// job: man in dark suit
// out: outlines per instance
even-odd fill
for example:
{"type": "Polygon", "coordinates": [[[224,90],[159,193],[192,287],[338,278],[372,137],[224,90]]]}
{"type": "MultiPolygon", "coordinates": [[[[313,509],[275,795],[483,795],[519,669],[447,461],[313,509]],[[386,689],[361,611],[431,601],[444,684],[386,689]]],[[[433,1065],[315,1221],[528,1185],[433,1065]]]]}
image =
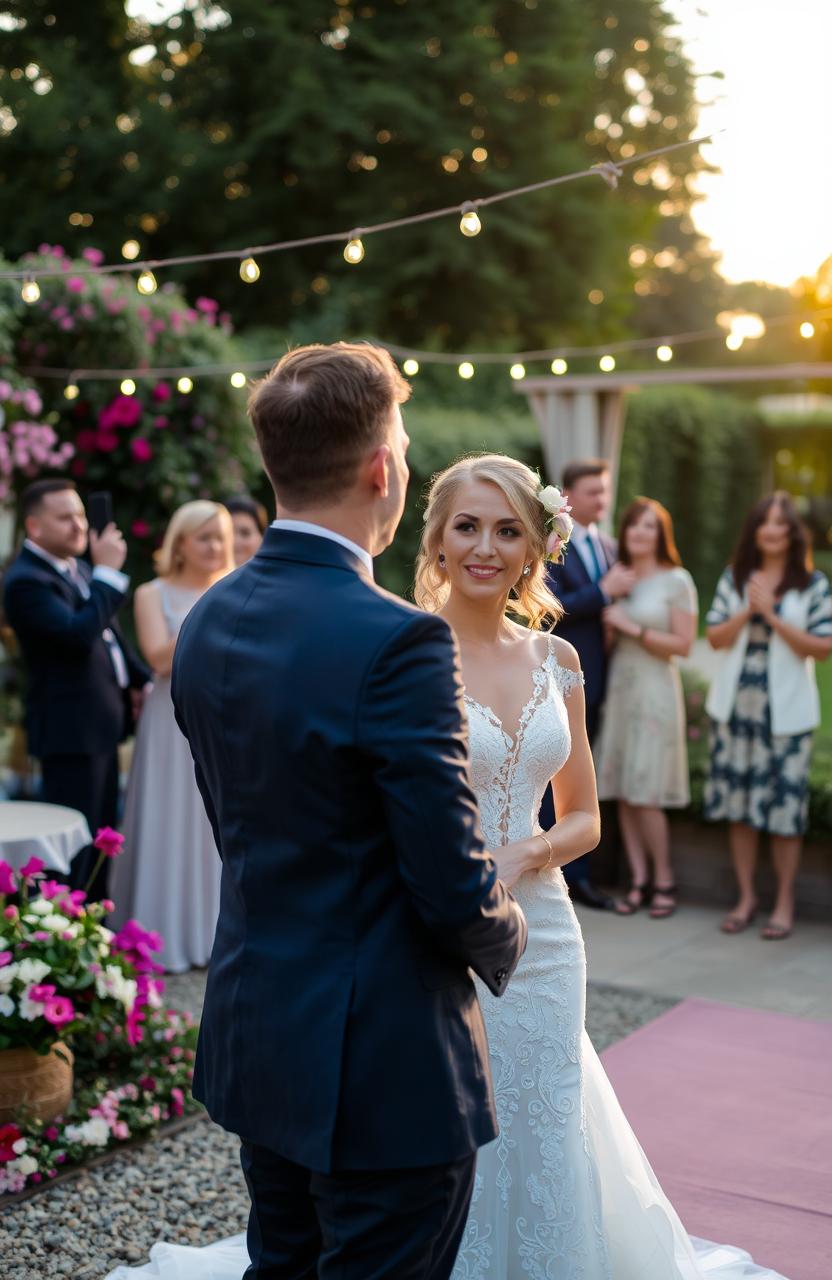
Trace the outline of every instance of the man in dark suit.
{"type": "MultiPolygon", "coordinates": [[[[633,570],[618,563],[617,544],[597,526],[608,513],[612,498],[609,465],[599,458],[572,462],[564,469],[561,488],[572,508],[573,532],[561,563],[548,566],[549,585],[566,612],[557,627],[557,634],[575,646],[580,657],[585,679],[586,720],[589,740],[593,742],[598,726],[606,688],[607,656],[602,615],[607,605],[630,592],[635,581],[633,570]]],[[[590,858],[585,855],[566,866],[563,871],[573,899],[593,908],[615,910],[614,901],[595,887],[590,880],[590,858]]],[[[548,827],[555,822],[550,790],[545,798],[541,822],[548,827]]]]}
{"type": "Polygon", "coordinates": [[[241,1136],[243,1165],[251,1197],[248,1280],[318,1277],[322,1280],[445,1280],[452,1270],[473,1186],[475,1150],[497,1134],[484,1029],[469,966],[500,996],[525,946],[525,920],[485,852],[469,772],[456,645],[447,624],[374,586],[372,558],[389,545],[402,514],[408,474],[400,408],[410,391],[386,352],[368,345],[337,344],[291,351],[253,392],[249,408],[280,513],[254,558],[205,594],[183,625],[174,660],[173,697],[179,724],[192,745],[197,777],[223,862],[221,905],[201,1027],[194,1090],[216,1121],[241,1136]]]}
{"type": "MultiPolygon", "coordinates": [[[[81,810],[92,829],[116,825],[118,797],[118,746],[128,731],[150,673],[120,636],[113,618],[124,601],[129,580],[121,571],[127,551],[124,540],[114,525],[90,535],[83,504],[71,480],[53,479],[35,482],[24,493],[21,506],[27,540],[5,575],[3,604],[8,622],[17,635],[27,671],[26,724],[29,752],[41,762],[44,800],[81,810]],[[89,542],[93,568],[80,559],[89,542]]],[[[85,887],[98,854],[89,846],[74,857],[69,878],[73,887],[85,887]]],[[[90,894],[95,898],[106,896],[106,874],[100,874],[90,894]]]]}

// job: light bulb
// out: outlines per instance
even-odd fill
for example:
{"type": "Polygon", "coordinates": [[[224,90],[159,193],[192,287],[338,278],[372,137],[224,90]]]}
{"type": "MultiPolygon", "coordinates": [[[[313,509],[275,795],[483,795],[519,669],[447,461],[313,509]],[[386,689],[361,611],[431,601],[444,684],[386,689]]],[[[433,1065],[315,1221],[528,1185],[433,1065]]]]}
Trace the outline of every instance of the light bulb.
{"type": "Polygon", "coordinates": [[[140,246],[138,241],[134,239],[129,239],[123,243],[121,250],[122,256],[126,259],[132,261],[138,257],[140,250],[140,246]]]}
{"type": "Polygon", "coordinates": [[[241,261],[239,271],[240,277],[243,282],[249,284],[255,283],[260,278],[260,269],[256,261],[253,257],[246,257],[241,261]]]}
{"type": "Polygon", "coordinates": [[[194,386],[191,378],[186,376],[181,376],[177,382],[177,388],[180,393],[186,394],[190,392],[194,386]]]}
{"type": "Polygon", "coordinates": [[[153,272],[148,270],[144,270],[139,275],[136,282],[137,289],[143,295],[148,296],[154,294],[157,288],[157,283],[153,272]]]}
{"type": "Polygon", "coordinates": [[[472,378],[475,372],[473,364],[467,361],[463,361],[458,367],[458,375],[463,379],[467,380],[472,378]]]}
{"type": "Polygon", "coordinates": [[[344,258],[347,263],[355,265],[361,262],[364,256],[364,247],[360,237],[353,237],[348,242],[344,249],[343,254],[344,258]]]}
{"type": "Polygon", "coordinates": [[[815,327],[811,322],[807,321],[801,323],[799,331],[802,338],[809,339],[815,335],[815,327]]]}
{"type": "Polygon", "coordinates": [[[80,392],[78,385],[72,382],[68,382],[64,389],[64,397],[68,400],[74,400],[79,396],[80,392]]]}
{"type": "Polygon", "coordinates": [[[568,368],[568,365],[566,360],[562,358],[555,358],[551,364],[551,369],[552,373],[559,376],[565,374],[568,368]]]}
{"type": "Polygon", "coordinates": [[[40,297],[40,288],[36,280],[32,277],[27,277],[24,281],[21,290],[21,297],[24,302],[30,305],[36,302],[40,297]]]}
{"type": "Polygon", "coordinates": [[[656,355],[658,360],[665,363],[673,359],[673,350],[669,345],[663,344],[657,348],[656,355]]]}
{"type": "Polygon", "coordinates": [[[241,371],[236,371],[230,375],[230,382],[232,386],[239,389],[245,387],[247,379],[245,373],[241,371]]]}
{"type": "Polygon", "coordinates": [[[525,366],[521,363],[515,363],[510,368],[510,375],[513,380],[522,380],[526,375],[526,371],[525,366]]]}
{"type": "Polygon", "coordinates": [[[601,357],[599,364],[600,369],[604,372],[610,372],[614,370],[616,366],[615,358],[611,355],[607,354],[601,357]]]}
{"type": "Polygon", "coordinates": [[[419,363],[416,359],[410,358],[403,362],[403,370],[406,376],[412,377],[419,373],[419,363]]]}
{"type": "Polygon", "coordinates": [[[725,343],[726,347],[732,351],[738,351],[742,346],[744,340],[742,334],[732,331],[726,336],[725,343]]]}
{"type": "Polygon", "coordinates": [[[467,237],[473,237],[479,234],[482,228],[481,221],[475,208],[470,203],[463,206],[459,225],[461,233],[467,237]]]}
{"type": "Polygon", "coordinates": [[[134,395],[136,391],[136,384],[134,380],[126,377],[120,384],[120,390],[123,395],[128,396],[134,395]]]}

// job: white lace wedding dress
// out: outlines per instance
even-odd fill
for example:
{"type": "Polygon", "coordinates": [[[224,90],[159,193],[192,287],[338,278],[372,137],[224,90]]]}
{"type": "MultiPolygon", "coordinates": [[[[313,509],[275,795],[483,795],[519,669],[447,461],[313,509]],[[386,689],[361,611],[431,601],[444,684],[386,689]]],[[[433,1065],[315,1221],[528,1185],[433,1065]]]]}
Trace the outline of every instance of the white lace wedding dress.
{"type": "MultiPolygon", "coordinates": [[[[452,1280],[703,1280],[785,1280],[778,1273],[758,1266],[742,1250],[690,1238],[663,1193],[623,1113],[584,1029],[586,975],[582,937],[560,869],[524,875],[514,889],[530,924],[528,948],[502,999],[495,999],[478,983],[488,1033],[500,1136],[479,1152],[472,1204],[452,1280]]],[[[513,740],[491,710],[466,697],[471,736],[472,780],[480,805],[487,846],[494,848],[532,833],[546,785],[570,755],[570,737],[565,700],[581,678],[558,664],[552,649],[532,676],[532,690],[513,740]]],[[[116,1270],[106,1280],[240,1280],[247,1262],[243,1235],[202,1249],[156,1244],[146,1268],[116,1270]]]]}

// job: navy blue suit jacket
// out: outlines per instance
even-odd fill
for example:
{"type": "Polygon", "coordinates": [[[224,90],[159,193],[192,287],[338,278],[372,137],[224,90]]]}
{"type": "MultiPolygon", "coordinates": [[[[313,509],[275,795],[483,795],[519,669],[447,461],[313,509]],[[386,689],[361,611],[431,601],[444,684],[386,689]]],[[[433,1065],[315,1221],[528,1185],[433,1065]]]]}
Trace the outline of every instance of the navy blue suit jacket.
{"type": "Polygon", "coordinates": [[[484,851],[475,800],[468,783],[467,742],[455,645],[446,623],[379,589],[351,551],[320,536],[270,529],[255,559],[214,586],[195,606],[182,628],[173,663],[173,696],[178,722],[190,743],[200,788],[223,862],[220,911],[200,1031],[194,1092],[223,1127],[316,1171],[417,1167],[459,1160],[496,1135],[485,1032],[468,965],[499,995],[525,947],[525,921],[484,851]]]}
{"type": "Polygon", "coordinates": [[[150,671],[120,636],[114,618],[125,596],[109,584],[92,577],[89,566],[80,561],[78,567],[89,583],[90,598],[85,601],[78,590],[50,564],[24,547],[9,567],[4,578],[3,602],[6,619],[18,637],[26,669],[26,726],[29,751],[36,757],[103,754],[113,751],[131,727],[129,699],[118,683],[109,651],[101,633],[109,627],[116,636],[125,658],[131,687],[140,688],[152,677],[150,671]]]}
{"type": "MultiPolygon", "coordinates": [[[[548,578],[550,587],[565,609],[564,618],[557,624],[556,633],[575,647],[579,655],[584,674],[586,704],[588,708],[597,708],[602,704],[606,689],[607,661],[601,615],[608,602],[598,586],[589,575],[581,555],[574,546],[567,546],[563,562],[549,565],[548,578]]],[[[607,563],[601,566],[605,572],[617,559],[617,545],[614,539],[603,533],[598,533],[607,563]]]]}

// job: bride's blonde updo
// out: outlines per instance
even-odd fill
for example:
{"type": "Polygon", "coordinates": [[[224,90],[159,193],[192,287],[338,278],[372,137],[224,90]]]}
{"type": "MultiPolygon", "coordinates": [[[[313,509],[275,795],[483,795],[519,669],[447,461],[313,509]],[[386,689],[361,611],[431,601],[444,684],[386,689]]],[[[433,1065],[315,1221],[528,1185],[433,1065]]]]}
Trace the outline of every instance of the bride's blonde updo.
{"type": "Polygon", "coordinates": [[[462,482],[471,479],[492,483],[502,492],[513,511],[522,522],[528,540],[530,572],[519,580],[507,604],[507,610],[523,619],[530,628],[539,630],[548,619],[551,625],[563,615],[562,607],[548,586],[546,576],[547,513],[537,496],[541,488],[540,478],[528,466],[506,455],[486,453],[467,455],[433,477],[428,494],[421,540],[416,562],[414,595],[417,604],[426,611],[437,612],[446,601],[449,591],[447,575],[438,562],[442,536],[453,509],[455,495],[462,482]]]}

